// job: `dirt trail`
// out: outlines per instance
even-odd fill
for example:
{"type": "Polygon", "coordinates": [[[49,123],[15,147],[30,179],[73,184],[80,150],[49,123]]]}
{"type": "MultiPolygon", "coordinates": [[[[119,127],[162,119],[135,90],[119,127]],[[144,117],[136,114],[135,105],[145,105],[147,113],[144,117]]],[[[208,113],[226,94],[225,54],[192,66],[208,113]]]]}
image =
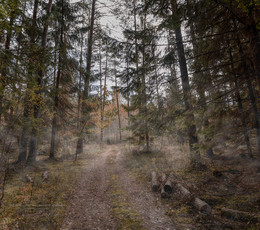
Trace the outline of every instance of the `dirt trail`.
{"type": "Polygon", "coordinates": [[[76,193],[70,198],[68,209],[61,228],[63,230],[75,229],[80,230],[92,230],[96,229],[105,230],[115,230],[120,228],[121,229],[132,229],[130,228],[122,228],[122,224],[118,218],[116,218],[113,209],[113,203],[117,197],[111,198],[111,178],[116,175],[119,183],[120,189],[124,191],[129,199],[131,206],[138,215],[142,222],[145,229],[158,230],[170,230],[174,229],[173,225],[169,217],[165,215],[164,207],[162,206],[155,195],[151,193],[150,189],[143,186],[130,178],[122,163],[123,159],[123,154],[115,147],[109,147],[106,151],[101,154],[97,159],[90,161],[83,173],[77,185],[76,193]],[[113,160],[113,167],[111,167],[111,160],[113,160]]]}
{"type": "Polygon", "coordinates": [[[123,166],[123,155],[120,150],[118,152],[116,164],[117,165],[116,169],[118,173],[122,187],[128,194],[132,203],[136,210],[142,218],[144,222],[146,228],[150,230],[170,230],[175,229],[172,222],[169,217],[165,215],[166,209],[161,205],[161,201],[152,193],[150,188],[148,188],[141,184],[133,180],[128,174],[127,170],[123,166]]]}

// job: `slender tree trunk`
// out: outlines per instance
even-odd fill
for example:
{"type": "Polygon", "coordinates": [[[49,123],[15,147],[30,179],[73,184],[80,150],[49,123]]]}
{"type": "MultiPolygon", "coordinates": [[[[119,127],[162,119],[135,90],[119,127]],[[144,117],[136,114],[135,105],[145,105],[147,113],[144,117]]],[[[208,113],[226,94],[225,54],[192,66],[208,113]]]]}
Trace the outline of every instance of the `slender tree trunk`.
{"type": "Polygon", "coordinates": [[[134,7],[134,31],[135,37],[134,35],[135,52],[135,63],[136,73],[135,73],[137,80],[137,88],[138,94],[140,97],[141,93],[140,91],[141,87],[141,83],[139,73],[139,57],[138,48],[137,31],[137,13],[136,4],[136,0],[133,1],[134,7]]]}
{"type": "MultiPolygon", "coordinates": [[[[142,67],[141,84],[140,82],[141,90],[141,112],[143,113],[144,117],[145,137],[146,147],[146,151],[149,152],[150,150],[150,140],[148,124],[148,116],[147,103],[146,84],[146,75],[147,61],[146,50],[146,46],[143,42],[142,47],[142,67]]],[[[141,18],[141,25],[144,31],[145,29],[146,31],[146,14],[142,17],[141,18]]],[[[145,1],[143,0],[142,2],[144,3],[145,1]]]]}
{"type": "Polygon", "coordinates": [[[11,15],[8,30],[7,28],[7,32],[5,44],[5,51],[4,56],[2,60],[3,61],[2,66],[3,66],[0,73],[1,74],[0,79],[0,123],[1,121],[2,115],[4,111],[3,110],[3,100],[5,88],[7,86],[8,82],[7,74],[8,72],[8,60],[11,58],[7,55],[9,55],[10,46],[12,34],[12,29],[15,18],[15,12],[12,12],[11,15]]]}
{"type": "MultiPolygon", "coordinates": [[[[106,61],[105,66],[104,83],[104,88],[102,98],[102,113],[101,122],[103,125],[104,120],[105,106],[106,103],[107,85],[108,68],[108,54],[106,49],[106,61]]],[[[104,129],[102,125],[101,134],[101,139],[103,142],[104,136],[104,129]]]]}
{"type": "MultiPolygon", "coordinates": [[[[81,121],[80,122],[81,114],[81,104],[82,90],[81,92],[82,84],[82,77],[83,55],[83,34],[81,34],[81,44],[80,61],[80,77],[79,81],[78,96],[78,101],[77,116],[78,120],[77,124],[77,128],[78,130],[80,129],[81,121]]],[[[77,160],[78,154],[77,150],[76,152],[75,156],[75,160],[77,160]]],[[[80,144],[81,146],[81,143],[77,143],[77,145],[80,144]]],[[[78,149],[78,146],[77,147],[78,149]]]]}
{"type": "Polygon", "coordinates": [[[100,82],[100,142],[102,146],[103,140],[103,119],[104,121],[103,112],[103,93],[104,93],[102,89],[102,56],[101,51],[102,45],[100,42],[99,51],[99,70],[100,80],[99,78],[100,82]]]}
{"type": "MultiPolygon", "coordinates": [[[[260,97],[260,37],[259,28],[258,30],[255,21],[252,21],[250,28],[250,40],[251,50],[253,53],[253,61],[256,74],[256,78],[258,87],[258,97],[260,97]]],[[[250,17],[252,19],[254,18],[251,14],[250,17]]],[[[259,138],[260,140],[260,137],[258,137],[259,138]]]]}
{"type": "Polygon", "coordinates": [[[256,99],[250,77],[247,64],[246,61],[247,59],[245,54],[244,53],[241,42],[238,36],[237,37],[237,43],[242,61],[244,72],[244,76],[245,76],[248,89],[248,91],[251,102],[253,109],[255,120],[255,126],[257,133],[257,142],[258,152],[258,156],[260,156],[260,130],[259,115],[259,111],[258,111],[256,99]]]}
{"type": "Polygon", "coordinates": [[[252,150],[248,133],[248,129],[247,128],[245,116],[242,114],[244,113],[242,101],[241,96],[239,91],[238,78],[237,74],[235,73],[235,69],[234,65],[232,51],[230,47],[229,51],[229,55],[231,64],[231,69],[233,73],[234,77],[235,89],[235,95],[237,100],[238,106],[240,113],[240,117],[242,124],[244,137],[248,152],[249,157],[252,158],[253,158],[252,150]]]}
{"type": "MultiPolygon", "coordinates": [[[[27,80],[27,85],[24,102],[24,108],[23,117],[25,122],[23,126],[21,137],[21,140],[19,148],[19,152],[18,163],[21,162],[26,161],[29,136],[29,128],[27,123],[29,114],[29,110],[31,110],[31,106],[29,102],[30,98],[28,91],[32,87],[32,80],[34,72],[31,68],[28,72],[30,79],[27,80]]],[[[32,22],[32,27],[31,31],[35,31],[36,30],[37,22],[38,4],[39,2],[40,1],[36,0],[34,2],[34,6],[32,22]]],[[[35,42],[36,38],[36,34],[32,32],[30,32],[30,46],[32,46],[35,42]]],[[[32,60],[31,60],[29,64],[29,68],[33,65],[32,60]]]]}
{"type": "Polygon", "coordinates": [[[159,89],[159,84],[158,80],[157,67],[156,60],[155,62],[155,76],[156,86],[156,90],[157,102],[159,110],[161,107],[161,103],[159,89]]]}
{"type": "MultiPolygon", "coordinates": [[[[86,102],[85,102],[88,98],[88,96],[89,92],[88,92],[90,80],[91,70],[92,53],[93,39],[94,26],[95,18],[95,14],[96,0],[92,0],[92,5],[90,23],[90,27],[88,40],[87,57],[86,77],[85,80],[83,95],[82,108],[82,114],[84,118],[84,119],[88,119],[87,114],[88,116],[88,108],[86,102]]],[[[84,139],[83,134],[84,126],[86,125],[82,124],[85,122],[82,122],[80,130],[80,135],[77,142],[76,155],[82,153],[83,151],[83,147],[84,139]]]]}
{"type": "MultiPolygon", "coordinates": [[[[179,86],[177,78],[176,68],[175,63],[171,63],[170,68],[170,77],[171,75],[170,82],[170,90],[171,94],[174,104],[180,103],[181,101],[178,95],[179,93],[179,86]]],[[[172,34],[170,30],[169,29],[168,42],[168,51],[174,50],[177,49],[169,44],[171,44],[172,34]]]]}
{"type": "Polygon", "coordinates": [[[130,110],[129,112],[130,104],[130,98],[129,83],[129,60],[127,56],[127,87],[128,91],[127,100],[127,105],[128,111],[127,109],[128,123],[128,127],[130,124],[130,110]]]}
{"type": "MultiPolygon", "coordinates": [[[[82,90],[81,92],[82,84],[82,70],[83,66],[82,68],[83,62],[83,34],[81,34],[81,45],[80,62],[80,77],[79,81],[78,96],[78,106],[77,111],[78,109],[77,113],[78,117],[77,129],[80,130],[81,123],[80,118],[81,120],[81,104],[82,90]]],[[[78,141],[76,149],[80,148],[81,144],[82,145],[84,144],[79,142],[78,141]]],[[[76,151],[75,158],[75,160],[77,160],[78,154],[80,152],[76,151]]]]}
{"type": "MultiPolygon", "coordinates": [[[[201,164],[200,154],[199,149],[197,145],[198,144],[198,140],[196,132],[196,128],[194,115],[192,111],[192,107],[189,101],[191,96],[191,90],[189,82],[187,66],[184,49],[182,35],[181,30],[181,26],[179,25],[175,30],[176,42],[180,68],[182,84],[184,97],[185,110],[187,114],[188,112],[187,119],[187,126],[189,142],[190,151],[191,159],[191,163],[196,166],[201,164]]],[[[171,4],[173,16],[173,19],[175,19],[175,14],[177,6],[176,5],[176,0],[171,0],[171,4]]]]}
{"type": "Polygon", "coordinates": [[[62,56],[64,48],[64,43],[63,39],[64,33],[64,15],[63,0],[62,2],[61,16],[60,33],[60,41],[59,52],[58,69],[56,83],[54,93],[54,113],[52,123],[52,131],[51,140],[50,153],[49,158],[51,158],[51,159],[55,157],[56,150],[56,146],[57,126],[58,113],[59,101],[59,88],[62,75],[62,67],[63,65],[62,60],[62,56]]]}
{"type": "Polygon", "coordinates": [[[120,109],[120,105],[118,91],[117,81],[116,70],[116,62],[114,62],[114,66],[115,82],[115,94],[116,98],[117,112],[118,117],[119,133],[119,139],[121,143],[122,140],[121,125],[120,109]]]}
{"type": "MultiPolygon", "coordinates": [[[[199,72],[194,74],[195,83],[197,78],[199,82],[197,84],[197,89],[200,99],[200,104],[202,105],[203,113],[203,125],[205,129],[208,129],[210,125],[209,121],[205,114],[205,113],[207,110],[205,94],[204,81],[202,84],[202,80],[205,79],[206,79],[206,77],[203,72],[199,74],[197,73],[201,72],[201,64],[197,63],[196,64],[196,72],[199,72]]],[[[190,25],[191,39],[192,39],[193,49],[194,56],[197,56],[199,53],[199,49],[196,38],[195,33],[195,29],[193,24],[191,21],[190,25]]],[[[210,147],[208,147],[206,151],[206,155],[210,158],[212,158],[214,155],[213,149],[210,145],[210,147]]],[[[210,135],[206,135],[205,137],[206,143],[208,146],[212,139],[212,138],[210,135]]],[[[196,58],[195,61],[193,62],[196,62],[196,58]]]]}
{"type": "MultiPolygon", "coordinates": [[[[38,137],[38,132],[37,127],[33,126],[30,140],[29,149],[29,153],[27,161],[27,163],[31,164],[35,162],[36,160],[36,153],[38,137]]],[[[35,92],[39,101],[35,102],[33,115],[35,120],[38,120],[40,108],[40,101],[42,98],[41,92],[42,82],[44,72],[43,69],[39,69],[41,70],[38,70],[37,79],[37,85],[39,89],[35,92]]],[[[41,48],[43,49],[42,60],[40,60],[43,64],[44,62],[44,52],[46,48],[49,23],[50,16],[52,8],[52,0],[49,0],[47,11],[47,18],[44,25],[43,31],[41,48]]]]}
{"type": "MultiPolygon", "coordinates": [[[[139,60],[138,49],[137,30],[137,11],[136,0],[133,1],[134,7],[134,23],[135,39],[134,37],[135,43],[135,60],[136,72],[137,84],[137,88],[138,98],[141,98],[141,101],[139,109],[139,114],[140,112],[144,114],[145,114],[145,112],[143,106],[144,97],[143,92],[143,80],[140,78],[143,78],[143,76],[140,77],[139,68],[139,60]]],[[[142,134],[139,138],[139,142],[141,143],[145,137],[146,141],[146,148],[148,152],[149,150],[149,136],[147,130],[146,122],[144,120],[145,124],[145,132],[143,137],[142,134]]]]}
{"type": "Polygon", "coordinates": [[[143,44],[143,71],[142,75],[141,92],[142,93],[141,96],[142,100],[141,107],[144,117],[145,132],[146,150],[148,153],[150,150],[150,142],[148,126],[148,118],[147,101],[146,86],[146,82],[145,77],[146,79],[145,66],[146,66],[145,59],[145,47],[143,44]]]}

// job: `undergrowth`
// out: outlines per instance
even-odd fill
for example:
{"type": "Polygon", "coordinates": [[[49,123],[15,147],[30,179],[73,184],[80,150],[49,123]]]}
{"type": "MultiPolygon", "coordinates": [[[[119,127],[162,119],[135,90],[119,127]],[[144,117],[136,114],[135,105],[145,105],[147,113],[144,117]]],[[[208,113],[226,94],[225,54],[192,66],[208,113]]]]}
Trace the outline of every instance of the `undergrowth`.
{"type": "Polygon", "coordinates": [[[236,162],[207,162],[204,170],[196,170],[189,166],[189,155],[186,146],[173,146],[161,151],[156,151],[149,153],[143,153],[135,151],[128,152],[125,163],[131,175],[148,186],[150,187],[151,177],[151,172],[156,171],[160,176],[163,172],[167,174],[174,173],[179,178],[178,180],[194,194],[208,203],[214,209],[214,213],[211,217],[206,217],[202,215],[191,206],[181,202],[177,195],[162,201],[169,208],[167,213],[174,221],[181,228],[188,225],[202,229],[206,226],[210,226],[210,228],[215,225],[220,227],[229,226],[247,229],[259,229],[259,223],[240,223],[222,218],[220,214],[223,207],[253,213],[259,213],[260,203],[259,184],[247,186],[241,182],[245,181],[248,182],[250,177],[255,178],[250,173],[250,168],[243,169],[244,164],[236,164],[236,162]],[[223,172],[221,176],[214,176],[214,172],[223,172]]]}
{"type": "Polygon", "coordinates": [[[82,154],[77,161],[74,161],[74,157],[63,158],[63,160],[51,161],[45,160],[37,161],[36,165],[17,170],[10,173],[7,179],[4,198],[1,204],[0,213],[0,229],[4,230],[27,229],[48,229],[52,230],[60,228],[67,206],[69,197],[74,191],[76,182],[83,168],[87,167],[88,158],[93,158],[95,155],[82,154]],[[41,178],[44,171],[48,171],[48,179],[45,181],[41,178]],[[32,178],[33,182],[27,182],[26,177],[27,175],[32,178]]]}

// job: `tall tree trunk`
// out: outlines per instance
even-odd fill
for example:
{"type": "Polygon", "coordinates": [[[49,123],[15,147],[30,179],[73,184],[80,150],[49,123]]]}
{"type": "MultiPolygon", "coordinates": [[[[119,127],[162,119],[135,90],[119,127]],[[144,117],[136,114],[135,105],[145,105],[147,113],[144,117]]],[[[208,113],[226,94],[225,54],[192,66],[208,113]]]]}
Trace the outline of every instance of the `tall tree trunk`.
{"type": "MultiPolygon", "coordinates": [[[[253,54],[253,61],[256,74],[256,78],[258,87],[258,97],[260,97],[260,37],[259,28],[258,30],[255,21],[253,20],[250,27],[249,26],[250,32],[250,40],[251,50],[253,54]]],[[[252,19],[255,18],[251,15],[248,16],[252,19]]],[[[259,138],[260,140],[260,137],[258,137],[259,138]]]]}
{"type": "MultiPolygon", "coordinates": [[[[29,149],[29,153],[27,161],[27,163],[31,164],[35,162],[36,160],[36,153],[38,137],[38,132],[37,127],[33,126],[30,139],[29,149]]],[[[36,81],[38,90],[35,92],[39,101],[36,101],[33,110],[34,111],[33,115],[35,120],[38,120],[40,108],[40,101],[42,98],[41,92],[42,82],[44,72],[43,69],[39,69],[38,72],[36,81]]],[[[47,13],[47,18],[44,25],[42,39],[41,47],[43,51],[43,53],[40,62],[44,64],[45,55],[44,55],[46,47],[47,41],[47,37],[49,24],[50,16],[52,8],[52,0],[49,0],[48,4],[47,13]]],[[[34,0],[37,1],[39,0],[34,0]]]]}
{"type": "Polygon", "coordinates": [[[130,124],[130,110],[129,112],[130,104],[130,98],[129,83],[129,60],[127,56],[127,88],[128,92],[127,99],[127,108],[128,108],[127,112],[128,122],[128,127],[130,124]]]}
{"type": "Polygon", "coordinates": [[[99,51],[99,70],[100,80],[99,78],[100,82],[100,142],[102,146],[103,140],[103,122],[104,118],[103,109],[103,93],[104,93],[102,89],[102,56],[101,51],[102,45],[100,42],[99,51]]]}
{"type": "Polygon", "coordinates": [[[104,136],[104,130],[103,126],[104,118],[105,108],[107,92],[107,85],[108,69],[108,52],[106,49],[106,56],[105,67],[104,82],[104,86],[102,98],[101,97],[102,102],[102,106],[101,110],[102,115],[101,120],[102,127],[101,128],[101,137],[100,137],[103,142],[104,136]]]}
{"type": "Polygon", "coordinates": [[[147,152],[151,151],[150,150],[150,142],[148,126],[148,117],[147,102],[146,85],[146,73],[145,69],[146,64],[145,59],[145,45],[143,45],[143,68],[142,66],[143,71],[142,75],[141,90],[141,95],[142,101],[141,106],[141,110],[144,116],[145,135],[146,149],[147,152]]]}
{"type": "Polygon", "coordinates": [[[229,56],[231,64],[231,69],[234,77],[235,89],[235,95],[237,100],[238,106],[238,108],[240,112],[240,117],[242,124],[244,137],[248,152],[249,157],[252,158],[253,158],[252,150],[248,133],[248,129],[247,128],[245,116],[242,114],[244,113],[242,101],[241,96],[239,91],[238,78],[237,74],[235,73],[235,69],[234,64],[232,51],[230,46],[229,51],[229,56]]]}
{"type": "MultiPolygon", "coordinates": [[[[134,0],[133,3],[134,10],[133,8],[134,14],[134,30],[135,38],[134,36],[135,52],[135,64],[136,70],[137,88],[137,92],[138,96],[137,98],[141,99],[141,103],[139,103],[139,109],[138,107],[139,113],[145,114],[144,101],[145,100],[144,93],[144,89],[143,85],[144,81],[144,75],[143,73],[139,73],[139,61],[138,48],[139,50],[138,44],[137,33],[138,35],[137,26],[137,9],[136,0],[134,0]]],[[[148,129],[146,121],[144,121],[145,129],[144,137],[141,133],[139,140],[140,144],[143,140],[144,138],[146,141],[146,148],[148,152],[149,150],[149,140],[148,129]]]]}
{"type": "MultiPolygon", "coordinates": [[[[80,61],[80,77],[79,81],[78,96],[78,101],[77,116],[78,120],[77,124],[77,128],[78,130],[80,129],[81,121],[80,122],[81,116],[81,107],[82,91],[82,76],[83,60],[83,32],[81,35],[81,44],[80,61]]],[[[76,161],[78,156],[78,154],[77,156],[78,152],[76,150],[75,159],[76,161]]],[[[77,143],[77,145],[80,144],[82,143],[77,143]]]]}
{"type": "MultiPolygon", "coordinates": [[[[84,119],[88,119],[87,115],[89,115],[88,112],[88,107],[86,103],[87,98],[88,100],[90,78],[91,72],[92,51],[93,41],[94,24],[95,20],[95,16],[96,0],[92,0],[92,5],[90,23],[90,27],[88,39],[87,55],[87,59],[86,74],[84,88],[83,94],[82,109],[82,114],[84,118],[84,119]]],[[[85,127],[84,122],[82,122],[80,130],[80,135],[78,138],[76,151],[76,155],[79,154],[81,154],[83,151],[83,147],[84,139],[83,135],[84,125],[85,127]]]]}
{"type": "Polygon", "coordinates": [[[119,133],[119,139],[121,143],[122,140],[121,125],[120,109],[120,105],[118,91],[117,81],[116,70],[116,61],[114,62],[114,66],[115,82],[115,94],[116,98],[117,112],[118,119],[119,133]]]}
{"type": "Polygon", "coordinates": [[[56,146],[57,126],[58,113],[59,101],[59,88],[62,75],[62,65],[63,67],[62,58],[62,54],[64,54],[64,43],[63,39],[64,29],[64,15],[63,0],[61,8],[62,7],[61,11],[62,11],[61,15],[60,34],[59,56],[58,65],[58,69],[56,83],[54,91],[54,113],[52,123],[52,131],[51,140],[50,153],[49,158],[51,158],[51,159],[55,157],[56,150],[56,146]]]}
{"type": "MultiPolygon", "coordinates": [[[[22,131],[21,136],[21,140],[19,148],[19,152],[18,163],[26,161],[29,136],[29,128],[27,123],[29,115],[29,110],[31,110],[31,106],[29,102],[30,98],[28,91],[32,87],[32,80],[34,72],[31,68],[28,72],[29,77],[30,77],[27,81],[27,85],[24,102],[24,110],[23,114],[24,122],[22,131]]],[[[39,2],[40,1],[36,0],[34,2],[34,6],[32,22],[32,26],[31,31],[36,31],[37,27],[37,20],[38,6],[39,2]]],[[[31,32],[29,33],[30,37],[30,46],[34,46],[36,38],[36,34],[35,32],[31,32]]],[[[32,59],[31,57],[31,60],[29,64],[29,68],[33,66],[32,59]]]]}
{"type": "MultiPolygon", "coordinates": [[[[181,76],[183,90],[185,110],[187,114],[187,126],[189,142],[191,161],[192,165],[197,166],[201,164],[200,154],[199,149],[197,145],[198,144],[198,140],[196,132],[196,128],[194,115],[192,111],[192,107],[189,101],[191,97],[191,90],[189,82],[187,66],[184,49],[182,35],[181,30],[181,26],[179,25],[175,30],[176,42],[179,61],[181,76]]],[[[173,20],[175,20],[175,14],[177,9],[176,0],[171,0],[171,3],[173,20]]]]}
{"type": "Polygon", "coordinates": [[[159,84],[158,79],[157,66],[156,59],[155,61],[155,76],[156,86],[156,90],[157,102],[159,110],[161,107],[161,102],[159,90],[159,84]]]}
{"type": "MultiPolygon", "coordinates": [[[[140,89],[141,97],[141,111],[144,117],[145,138],[146,150],[148,153],[150,150],[150,139],[148,125],[148,115],[147,102],[146,83],[146,71],[147,65],[146,46],[144,42],[142,45],[142,68],[141,83],[140,81],[141,91],[140,89]]],[[[145,14],[142,18],[141,16],[141,25],[143,30],[145,31],[146,29],[146,24],[147,16],[145,12],[145,14]]],[[[143,3],[145,3],[145,0],[142,0],[143,3]]]]}
{"type": "Polygon", "coordinates": [[[12,34],[12,29],[15,18],[15,12],[12,12],[11,15],[6,37],[5,46],[4,56],[2,61],[3,63],[1,64],[2,66],[0,74],[1,74],[0,79],[0,123],[1,121],[2,115],[4,111],[3,110],[3,100],[5,88],[7,86],[8,82],[7,74],[8,72],[8,65],[9,67],[8,60],[10,59],[9,54],[11,40],[12,34]]]}
{"type": "MultiPolygon", "coordinates": [[[[198,73],[194,73],[195,84],[196,82],[197,84],[197,89],[200,99],[200,104],[202,105],[203,113],[203,125],[205,129],[208,129],[210,125],[209,121],[205,114],[207,110],[206,102],[205,91],[204,83],[202,83],[203,78],[204,79],[207,79],[203,72],[201,72],[202,67],[201,64],[197,63],[196,62],[196,58],[194,61],[196,64],[196,72],[198,73]],[[198,80],[198,82],[195,81],[198,80]]],[[[190,25],[191,41],[192,39],[193,50],[194,56],[200,55],[199,54],[199,49],[196,38],[195,34],[195,30],[193,22],[191,22],[190,25]]],[[[206,155],[211,158],[212,157],[214,156],[213,148],[211,146],[206,148],[206,155]]],[[[205,135],[206,145],[209,145],[212,139],[213,138],[209,135],[205,135]]],[[[189,2],[188,0],[188,4],[190,4],[189,2]]]]}
{"type": "MultiPolygon", "coordinates": [[[[260,158],[260,129],[259,116],[259,112],[257,107],[257,103],[253,87],[251,82],[250,75],[248,70],[248,66],[246,61],[247,59],[246,55],[244,53],[242,45],[240,40],[238,36],[237,37],[237,43],[242,61],[244,71],[244,75],[246,80],[249,95],[253,109],[255,120],[255,126],[257,133],[257,139],[258,155],[260,158]]],[[[260,171],[260,168],[259,169],[260,171]]]]}
{"type": "MultiPolygon", "coordinates": [[[[174,104],[180,103],[181,101],[178,95],[179,95],[179,86],[177,76],[176,69],[176,65],[173,60],[173,62],[170,65],[170,80],[169,78],[170,84],[170,92],[173,100],[174,104]]],[[[169,44],[173,43],[170,41],[174,38],[173,37],[171,30],[169,30],[168,33],[168,46],[167,44],[168,51],[175,50],[176,50],[176,48],[169,44]]]]}

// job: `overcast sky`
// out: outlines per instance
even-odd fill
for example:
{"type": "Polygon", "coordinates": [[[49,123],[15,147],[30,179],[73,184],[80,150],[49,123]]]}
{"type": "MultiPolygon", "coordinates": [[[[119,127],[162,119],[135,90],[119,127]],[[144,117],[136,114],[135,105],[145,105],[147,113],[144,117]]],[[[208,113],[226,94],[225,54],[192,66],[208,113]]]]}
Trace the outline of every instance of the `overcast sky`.
{"type": "MultiPolygon", "coordinates": [[[[99,12],[103,15],[100,21],[101,24],[103,28],[108,28],[111,32],[110,36],[118,40],[122,40],[123,38],[122,31],[119,24],[119,20],[117,20],[115,16],[110,12],[109,13],[109,8],[112,8],[114,4],[109,0],[98,0],[97,3],[97,8],[99,12]]],[[[72,3],[79,2],[79,0],[70,0],[72,3]]]]}

